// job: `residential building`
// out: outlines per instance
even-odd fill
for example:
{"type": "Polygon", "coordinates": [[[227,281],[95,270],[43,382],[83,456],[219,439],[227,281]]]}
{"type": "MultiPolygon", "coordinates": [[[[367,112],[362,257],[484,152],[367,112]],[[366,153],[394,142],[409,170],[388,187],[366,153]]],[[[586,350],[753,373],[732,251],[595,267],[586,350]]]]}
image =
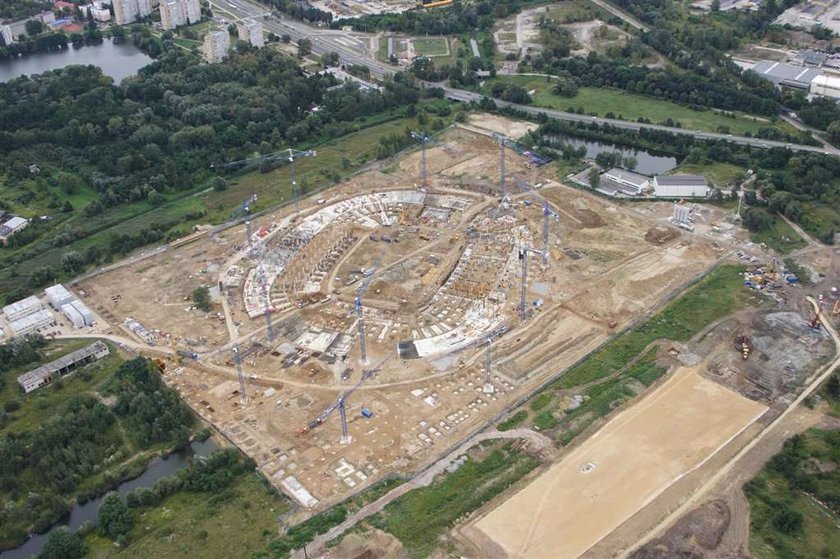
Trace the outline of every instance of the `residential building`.
{"type": "Polygon", "coordinates": [[[221,62],[226,58],[230,45],[230,40],[229,35],[226,29],[220,30],[211,30],[205,35],[203,49],[204,60],[211,63],[217,63],[221,62]]]}
{"type": "Polygon", "coordinates": [[[115,16],[115,20],[118,25],[123,25],[132,23],[138,19],[149,16],[152,11],[152,0],[113,0],[113,7],[115,16]]]}
{"type": "Polygon", "coordinates": [[[19,376],[18,381],[25,392],[29,393],[39,388],[52,384],[56,379],[64,377],[80,367],[108,356],[110,351],[105,343],[97,341],[92,344],[68,354],[19,376]]]}
{"type": "Polygon", "coordinates": [[[190,24],[196,23],[201,20],[201,8],[199,0],[183,0],[186,19],[190,24]]]}
{"type": "Polygon", "coordinates": [[[817,76],[811,83],[810,93],[814,95],[818,95],[836,99],[840,99],[840,78],[826,75],[817,76]]]}
{"type": "Polygon", "coordinates": [[[3,313],[7,320],[11,322],[15,321],[39,311],[44,308],[41,302],[36,296],[31,296],[21,300],[17,301],[5,306],[3,309],[3,313]]]}
{"type": "Polygon", "coordinates": [[[45,289],[45,294],[50,305],[57,310],[61,310],[61,307],[75,300],[75,296],[71,293],[61,284],[55,285],[45,289]]]}
{"type": "Polygon", "coordinates": [[[111,14],[109,9],[105,8],[99,8],[95,7],[90,10],[94,20],[98,22],[107,22],[111,20],[111,14]]]}
{"type": "Polygon", "coordinates": [[[680,198],[707,197],[710,189],[706,180],[703,176],[697,175],[674,175],[668,176],[658,175],[653,178],[652,184],[655,196],[667,198],[680,198]]]}
{"type": "Polygon", "coordinates": [[[817,77],[820,73],[816,68],[805,67],[781,62],[769,61],[764,60],[751,69],[760,76],[772,82],[778,87],[786,87],[795,89],[808,90],[813,79],[817,77]]]}
{"type": "Polygon", "coordinates": [[[28,220],[18,216],[10,218],[0,225],[0,241],[5,245],[10,237],[26,228],[29,224],[28,220]]]}
{"type": "Polygon", "coordinates": [[[255,47],[260,48],[264,46],[263,26],[261,21],[255,20],[247,20],[237,24],[238,36],[239,40],[246,42],[255,47]]]}
{"type": "Polygon", "coordinates": [[[200,6],[198,0],[161,0],[160,9],[161,22],[163,29],[170,30],[182,25],[197,23],[201,18],[200,6]]]}
{"type": "Polygon", "coordinates": [[[612,168],[601,175],[599,186],[602,189],[611,191],[610,194],[618,193],[631,196],[636,196],[645,192],[650,186],[650,178],[646,176],[619,168],[612,168]]]}
{"type": "Polygon", "coordinates": [[[0,28],[0,34],[2,37],[4,45],[9,45],[17,41],[17,37],[13,33],[10,25],[2,25],[0,28]]]}
{"type": "Polygon", "coordinates": [[[55,319],[52,313],[47,309],[41,308],[40,310],[13,321],[9,321],[13,333],[19,336],[35,333],[45,328],[55,325],[55,319]]]}

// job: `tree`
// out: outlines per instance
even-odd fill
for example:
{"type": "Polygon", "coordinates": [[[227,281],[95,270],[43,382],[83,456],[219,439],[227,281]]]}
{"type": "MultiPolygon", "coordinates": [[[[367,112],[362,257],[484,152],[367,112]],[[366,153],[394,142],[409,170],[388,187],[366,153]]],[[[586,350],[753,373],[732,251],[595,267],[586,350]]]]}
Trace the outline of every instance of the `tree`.
{"type": "Polygon", "coordinates": [[[837,144],[840,143],[840,120],[834,120],[827,128],[827,133],[829,141],[833,144],[837,144]]]}
{"type": "Polygon", "coordinates": [[[593,188],[597,188],[599,184],[600,180],[600,174],[597,168],[594,167],[590,169],[588,177],[590,186],[593,188]]]}
{"type": "Polygon", "coordinates": [[[829,396],[835,399],[840,399],[840,376],[834,373],[829,379],[826,385],[826,390],[829,396]]]}
{"type": "Polygon", "coordinates": [[[62,268],[67,272],[74,275],[80,271],[84,264],[83,257],[77,252],[71,251],[63,254],[61,261],[62,268]]]}
{"type": "Polygon", "coordinates": [[[712,0],[711,5],[711,12],[715,13],[719,11],[720,9],[720,0],[712,0]]]}
{"type": "Polygon", "coordinates": [[[76,533],[71,531],[66,527],[62,526],[50,532],[44,547],[38,557],[38,559],[80,559],[85,556],[88,550],[81,537],[76,533]]]}
{"type": "Polygon", "coordinates": [[[117,493],[111,492],[104,497],[103,501],[98,510],[98,519],[100,527],[105,535],[114,540],[127,535],[133,526],[133,520],[130,511],[122,501],[117,493]]]}
{"type": "Polygon", "coordinates": [[[298,47],[298,57],[304,57],[308,55],[312,52],[312,44],[310,39],[304,38],[297,41],[298,47]]]}
{"type": "Polygon", "coordinates": [[[210,310],[210,299],[209,290],[206,286],[201,286],[194,289],[192,293],[192,299],[196,306],[201,310],[206,312],[210,310]]]}
{"type": "Polygon", "coordinates": [[[227,181],[222,177],[218,176],[213,178],[212,183],[212,187],[214,191],[220,192],[225,191],[228,187],[227,181]]]}
{"type": "Polygon", "coordinates": [[[31,37],[37,36],[43,32],[43,24],[40,20],[36,19],[31,19],[25,22],[25,26],[26,34],[31,37]]]}
{"type": "Polygon", "coordinates": [[[638,164],[637,158],[633,156],[625,156],[622,160],[623,167],[629,170],[635,170],[638,164]]]}
{"type": "Polygon", "coordinates": [[[779,510],[774,516],[772,522],[777,529],[786,534],[791,535],[801,532],[803,524],[803,516],[800,512],[785,506],[779,510]]]}

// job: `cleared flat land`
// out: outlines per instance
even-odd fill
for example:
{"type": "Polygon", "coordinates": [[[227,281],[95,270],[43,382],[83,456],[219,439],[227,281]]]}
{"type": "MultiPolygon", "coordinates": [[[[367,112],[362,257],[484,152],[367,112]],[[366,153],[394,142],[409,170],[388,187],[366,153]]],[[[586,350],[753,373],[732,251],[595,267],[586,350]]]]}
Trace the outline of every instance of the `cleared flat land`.
{"type": "Polygon", "coordinates": [[[570,559],[581,555],[679,478],[700,465],[731,439],[766,411],[765,405],[747,399],[699,375],[696,368],[681,368],[663,385],[644,400],[618,416],[576,450],[510,499],[478,521],[475,526],[481,534],[479,539],[489,538],[497,547],[493,556],[502,550],[504,556],[537,559],[559,558],[570,559]]]}

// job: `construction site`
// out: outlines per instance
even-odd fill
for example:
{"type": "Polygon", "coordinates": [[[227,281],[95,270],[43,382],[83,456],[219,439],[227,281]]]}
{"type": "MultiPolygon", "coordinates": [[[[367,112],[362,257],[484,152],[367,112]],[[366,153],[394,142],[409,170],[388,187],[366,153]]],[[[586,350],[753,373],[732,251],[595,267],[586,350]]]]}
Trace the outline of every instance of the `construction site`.
{"type": "Polygon", "coordinates": [[[417,147],[387,164],[271,213],[251,217],[246,191],[238,224],[203,231],[149,255],[129,260],[75,284],[72,289],[101,317],[96,331],[130,351],[160,355],[166,381],[204,418],[253,459],[268,479],[298,504],[301,517],[321,510],[384,477],[417,471],[483,428],[548,379],[555,377],[617,332],[643,318],[744,242],[737,234],[694,234],[671,225],[669,203],[621,204],[559,183],[555,168],[514,142],[531,125],[480,114],[468,123],[452,127],[433,137],[417,132],[417,147]],[[208,287],[212,308],[200,311],[189,298],[194,288],[208,287]]]}

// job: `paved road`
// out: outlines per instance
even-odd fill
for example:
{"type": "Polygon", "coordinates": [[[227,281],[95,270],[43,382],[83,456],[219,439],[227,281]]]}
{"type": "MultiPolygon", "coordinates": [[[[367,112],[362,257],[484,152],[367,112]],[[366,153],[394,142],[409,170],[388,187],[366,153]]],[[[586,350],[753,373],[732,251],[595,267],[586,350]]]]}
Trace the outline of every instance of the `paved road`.
{"type": "Polygon", "coordinates": [[[815,300],[809,296],[807,300],[819,315],[823,326],[833,339],[836,350],[835,359],[822,370],[815,373],[807,383],[805,388],[789,406],[725,465],[718,470],[715,474],[694,493],[650,531],[633,546],[619,556],[628,557],[635,550],[662,534],[675,522],[685,514],[700,504],[718,484],[724,480],[740,462],[747,459],[750,452],[759,452],[755,448],[767,443],[774,435],[778,435],[778,431],[785,428],[784,423],[785,419],[802,404],[805,399],[816,391],[840,366],[840,336],[833,326],[829,318],[824,314],[815,300]]]}
{"type": "MultiPolygon", "coordinates": [[[[380,79],[400,69],[376,60],[373,53],[368,51],[365,40],[374,37],[370,34],[352,33],[309,26],[299,21],[286,18],[281,19],[273,17],[262,19],[266,29],[280,35],[287,34],[295,41],[305,37],[311,40],[313,53],[318,55],[333,52],[338,53],[342,64],[354,64],[367,66],[374,78],[380,79]]],[[[554,119],[573,122],[591,122],[610,125],[625,129],[634,130],[645,128],[687,135],[704,140],[725,140],[739,144],[765,148],[778,147],[787,147],[793,150],[824,153],[840,157],[840,149],[829,146],[810,146],[725,134],[697,131],[673,127],[583,115],[561,111],[516,104],[494,99],[497,106],[514,108],[533,115],[544,114],[554,119]]],[[[257,17],[261,18],[269,12],[268,8],[252,0],[210,0],[217,17],[227,17],[234,19],[257,17]]],[[[443,86],[447,98],[462,102],[479,101],[483,96],[474,92],[443,86]]],[[[428,87],[441,87],[436,83],[422,82],[428,87]]],[[[612,6],[626,21],[629,16],[612,6]]],[[[605,1],[603,6],[606,10],[608,5],[605,1]]]]}
{"type": "Polygon", "coordinates": [[[306,552],[299,550],[292,555],[292,559],[303,559],[310,556],[315,558],[324,547],[326,543],[336,538],[363,520],[379,512],[390,503],[412,490],[430,485],[437,476],[444,472],[447,467],[460,456],[464,454],[473,446],[483,441],[495,439],[526,439],[533,445],[532,449],[538,453],[546,450],[550,451],[554,449],[553,443],[546,436],[526,428],[522,428],[501,432],[494,430],[477,434],[469,438],[454,450],[418,474],[411,480],[395,488],[379,499],[363,507],[351,515],[343,522],[326,533],[316,537],[311,543],[306,546],[306,552]]]}
{"type": "MultiPolygon", "coordinates": [[[[724,140],[738,144],[767,148],[776,147],[787,147],[792,150],[823,153],[840,156],[840,149],[829,147],[811,146],[726,134],[699,131],[653,124],[647,124],[630,121],[584,115],[562,111],[506,102],[498,99],[493,99],[497,106],[511,108],[535,115],[543,114],[554,119],[572,122],[584,122],[600,124],[607,124],[620,128],[631,130],[639,130],[644,128],[692,136],[702,140],[724,140]]],[[[477,93],[448,87],[444,87],[445,96],[450,99],[463,102],[480,101],[484,96],[477,93]]]]}
{"type": "Polygon", "coordinates": [[[615,6],[610,3],[603,0],[591,0],[593,3],[623,20],[636,29],[644,31],[649,31],[649,27],[624,11],[615,6]]]}

